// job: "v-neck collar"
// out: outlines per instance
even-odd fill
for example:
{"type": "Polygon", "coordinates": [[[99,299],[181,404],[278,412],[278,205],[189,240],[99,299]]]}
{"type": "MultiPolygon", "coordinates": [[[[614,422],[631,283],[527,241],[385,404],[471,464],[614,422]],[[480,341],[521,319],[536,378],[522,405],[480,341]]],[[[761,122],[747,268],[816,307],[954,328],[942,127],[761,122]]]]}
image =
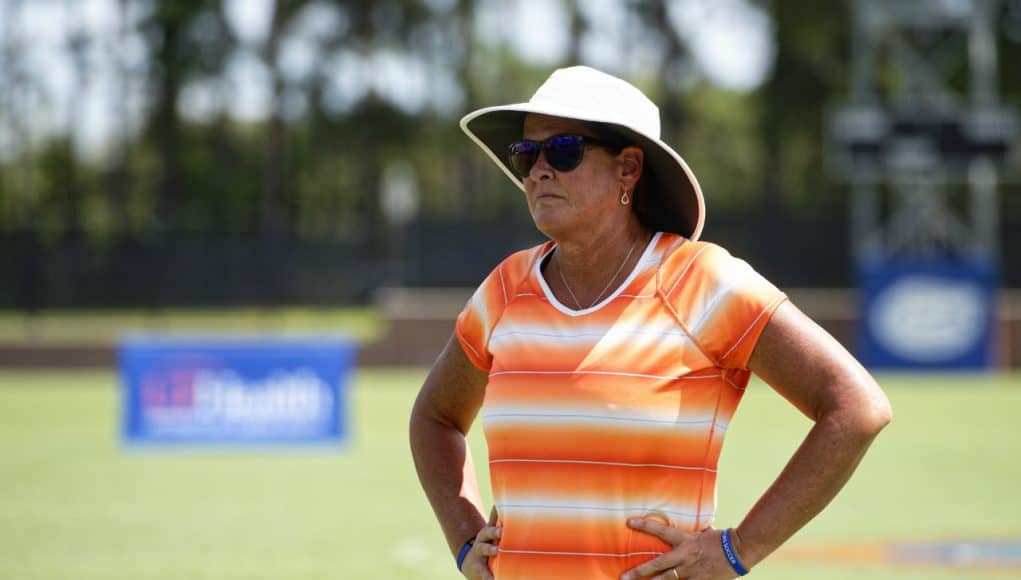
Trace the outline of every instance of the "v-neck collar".
{"type": "Polygon", "coordinates": [[[570,316],[581,316],[598,311],[617,297],[643,272],[650,266],[648,258],[654,251],[660,240],[662,233],[657,231],[647,244],[639,259],[625,280],[619,284],[615,290],[597,303],[587,308],[579,310],[573,309],[562,303],[555,296],[544,277],[541,268],[543,263],[558,246],[552,242],[549,247],[535,262],[533,268],[533,275],[536,279],[539,287],[552,306],[563,314],[570,316]]]}

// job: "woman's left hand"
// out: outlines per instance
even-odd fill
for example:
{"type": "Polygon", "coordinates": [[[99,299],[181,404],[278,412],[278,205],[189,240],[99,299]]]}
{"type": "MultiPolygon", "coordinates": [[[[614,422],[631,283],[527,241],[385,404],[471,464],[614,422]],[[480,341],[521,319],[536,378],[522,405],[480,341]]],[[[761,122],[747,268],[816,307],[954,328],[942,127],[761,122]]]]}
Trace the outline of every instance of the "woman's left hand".
{"type": "Polygon", "coordinates": [[[653,580],[730,580],[737,577],[724,556],[721,545],[721,531],[709,528],[699,532],[688,532],[666,525],[657,519],[632,518],[627,521],[629,528],[655,536],[673,546],[671,550],[644,563],[628,571],[621,576],[621,580],[635,580],[649,578],[653,580]]]}

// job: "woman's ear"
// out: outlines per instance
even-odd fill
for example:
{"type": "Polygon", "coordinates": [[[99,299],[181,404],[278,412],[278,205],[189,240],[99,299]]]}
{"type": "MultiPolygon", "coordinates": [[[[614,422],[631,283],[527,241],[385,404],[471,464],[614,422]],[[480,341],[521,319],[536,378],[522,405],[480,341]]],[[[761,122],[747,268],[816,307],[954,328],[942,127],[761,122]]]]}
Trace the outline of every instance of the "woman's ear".
{"type": "Polygon", "coordinates": [[[620,164],[620,177],[624,181],[624,185],[627,190],[632,190],[637,183],[642,174],[644,163],[644,152],[641,148],[634,146],[629,146],[622,149],[618,157],[620,164]]]}

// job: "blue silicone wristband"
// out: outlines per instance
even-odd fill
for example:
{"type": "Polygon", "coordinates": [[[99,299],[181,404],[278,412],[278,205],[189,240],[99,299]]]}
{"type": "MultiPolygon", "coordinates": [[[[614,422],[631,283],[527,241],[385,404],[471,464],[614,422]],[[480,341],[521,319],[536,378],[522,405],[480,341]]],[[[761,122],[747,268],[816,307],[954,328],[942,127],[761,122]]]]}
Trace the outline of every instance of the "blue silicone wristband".
{"type": "Polygon", "coordinates": [[[465,558],[475,542],[475,537],[465,542],[465,543],[460,549],[456,561],[458,570],[461,571],[465,558]]]}
{"type": "Polygon", "coordinates": [[[721,539],[722,548],[725,556],[733,570],[740,576],[748,575],[748,571],[740,561],[737,556],[733,548],[730,537],[731,528],[727,528],[722,532],[721,539]]]}

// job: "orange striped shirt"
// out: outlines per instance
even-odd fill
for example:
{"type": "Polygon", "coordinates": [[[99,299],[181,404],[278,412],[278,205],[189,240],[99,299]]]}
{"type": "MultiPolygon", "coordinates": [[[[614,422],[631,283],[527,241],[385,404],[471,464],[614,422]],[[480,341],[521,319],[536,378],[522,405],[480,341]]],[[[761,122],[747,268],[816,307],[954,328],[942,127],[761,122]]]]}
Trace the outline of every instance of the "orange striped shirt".
{"type": "Polygon", "coordinates": [[[557,301],[540,273],[540,263],[556,246],[551,242],[511,255],[486,278],[457,319],[456,334],[470,361],[490,374],[481,415],[489,452],[494,502],[503,531],[498,555],[489,560],[493,573],[500,579],[611,578],[669,549],[664,542],[626,527],[627,517],[657,517],[683,530],[701,530],[712,523],[716,505],[716,466],[726,429],[751,375],[746,366],[757,339],[772,313],[787,297],[748,265],[714,244],[690,241],[670,233],[657,233],[624,283],[602,302],[584,310],[574,311],[557,301]]]}

